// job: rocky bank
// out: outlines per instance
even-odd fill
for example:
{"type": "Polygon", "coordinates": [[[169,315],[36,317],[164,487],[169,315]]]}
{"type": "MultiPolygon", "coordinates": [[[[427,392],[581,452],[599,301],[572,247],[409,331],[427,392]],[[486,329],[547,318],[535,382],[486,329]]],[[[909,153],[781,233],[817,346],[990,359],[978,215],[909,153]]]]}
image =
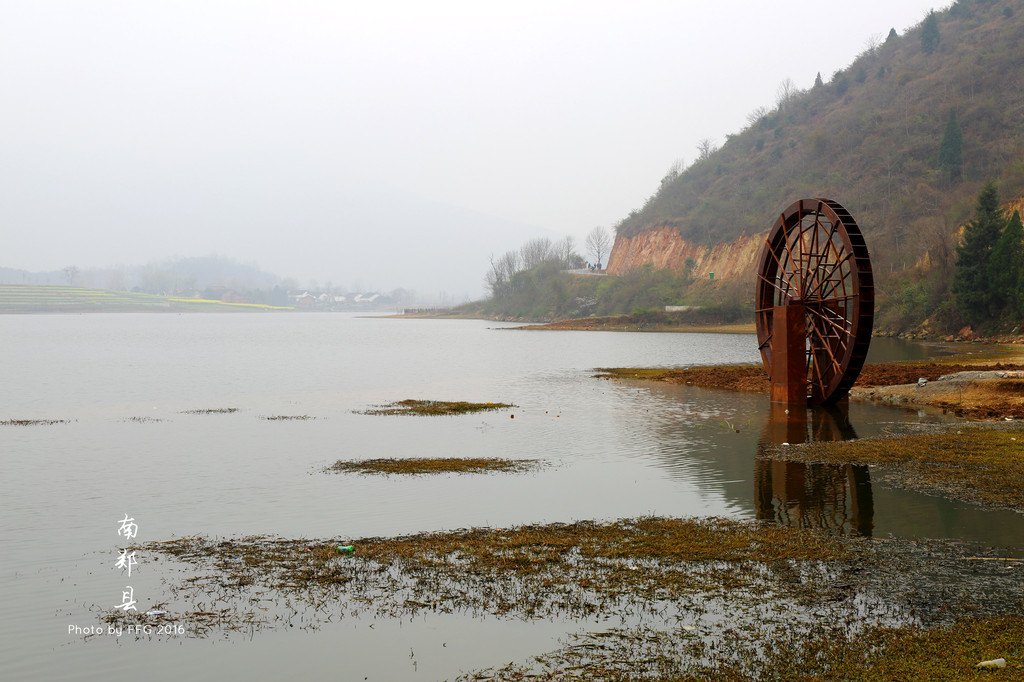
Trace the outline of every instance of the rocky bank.
{"type": "Polygon", "coordinates": [[[655,267],[681,271],[689,258],[693,259],[693,274],[696,279],[709,279],[712,272],[715,280],[749,281],[752,287],[756,261],[765,236],[742,236],[730,242],[722,242],[711,246],[692,243],[685,241],[673,227],[663,226],[643,231],[631,237],[620,235],[616,237],[607,265],[607,273],[614,275],[622,275],[649,263],[655,267]]]}

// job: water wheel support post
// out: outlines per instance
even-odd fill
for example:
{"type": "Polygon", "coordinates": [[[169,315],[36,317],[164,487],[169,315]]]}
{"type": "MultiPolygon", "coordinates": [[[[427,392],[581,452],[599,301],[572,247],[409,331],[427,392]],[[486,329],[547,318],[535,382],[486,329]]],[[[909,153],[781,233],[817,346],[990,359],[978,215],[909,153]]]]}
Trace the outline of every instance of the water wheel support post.
{"type": "Polygon", "coordinates": [[[806,406],[807,400],[806,355],[806,340],[807,328],[805,307],[799,304],[790,304],[775,307],[773,317],[773,337],[780,354],[779,362],[774,362],[771,369],[771,402],[806,406]]]}

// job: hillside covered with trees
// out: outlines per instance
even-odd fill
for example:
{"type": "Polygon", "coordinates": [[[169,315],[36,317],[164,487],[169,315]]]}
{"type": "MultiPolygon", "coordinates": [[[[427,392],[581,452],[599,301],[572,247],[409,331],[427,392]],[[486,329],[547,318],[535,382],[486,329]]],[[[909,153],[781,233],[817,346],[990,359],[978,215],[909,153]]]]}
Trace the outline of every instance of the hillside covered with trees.
{"type": "Polygon", "coordinates": [[[963,322],[983,323],[955,305],[964,298],[950,296],[963,225],[972,218],[977,198],[986,184],[993,181],[1003,206],[1024,194],[1024,0],[959,0],[944,11],[934,12],[903,36],[883,26],[878,37],[867,39],[865,51],[848,67],[829,76],[819,75],[811,89],[801,92],[789,78],[780,84],[776,102],[750,113],[747,127],[717,147],[708,139],[699,146],[699,158],[687,168],[673,167],[647,202],[616,225],[619,237],[631,237],[648,230],[670,227],[689,243],[712,245],[768,231],[777,212],[798,198],[824,196],[840,201],[854,214],[869,244],[875,271],[879,326],[899,332],[926,324],[934,332],[947,332],[963,322]]]}
{"type": "Polygon", "coordinates": [[[825,78],[820,73],[809,90],[800,90],[785,78],[773,104],[748,114],[748,127],[729,137],[720,148],[703,139],[696,161],[687,167],[677,161],[644,205],[616,225],[616,246],[648,236],[648,254],[653,250],[661,257],[657,266],[640,256],[612,278],[581,277],[564,271],[575,266],[564,243],[546,255],[534,247],[492,260],[487,279],[493,297],[478,311],[493,316],[551,319],[662,310],[667,304],[730,310],[751,310],[757,241],[795,198],[830,197],[850,209],[865,235],[874,262],[877,330],[946,335],[972,324],[975,333],[1007,332],[1024,322],[1024,246],[1012,237],[1014,209],[1024,209],[1024,0],[960,0],[901,35],[880,25],[880,33],[866,39],[864,52],[851,65],[825,78]],[[692,255],[718,250],[717,265],[703,270],[722,270],[724,260],[737,276],[708,278],[692,255]],[[662,257],[666,232],[679,235],[678,263],[662,257]],[[972,236],[975,223],[990,227],[972,236]]]}

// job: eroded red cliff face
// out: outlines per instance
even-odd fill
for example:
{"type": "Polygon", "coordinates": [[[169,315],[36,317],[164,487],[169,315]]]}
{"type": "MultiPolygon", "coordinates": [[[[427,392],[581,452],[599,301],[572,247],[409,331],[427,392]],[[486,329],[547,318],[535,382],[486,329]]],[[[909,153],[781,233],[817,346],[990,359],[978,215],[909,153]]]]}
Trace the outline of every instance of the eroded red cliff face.
{"type": "Polygon", "coordinates": [[[608,274],[621,275],[650,262],[655,268],[666,268],[679,271],[683,269],[688,258],[694,258],[694,278],[707,280],[713,271],[716,280],[753,281],[756,261],[764,241],[764,236],[742,236],[735,240],[710,246],[692,244],[682,239],[677,231],[670,227],[657,227],[640,233],[632,237],[617,236],[610,254],[607,269],[608,274]]]}

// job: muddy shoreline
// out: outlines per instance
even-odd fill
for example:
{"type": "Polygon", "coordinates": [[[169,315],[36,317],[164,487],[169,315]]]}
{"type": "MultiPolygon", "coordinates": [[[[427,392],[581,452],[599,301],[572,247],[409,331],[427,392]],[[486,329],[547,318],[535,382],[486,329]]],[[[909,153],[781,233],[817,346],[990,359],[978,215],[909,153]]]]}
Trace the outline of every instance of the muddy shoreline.
{"type": "Polygon", "coordinates": [[[583,318],[524,326],[519,329],[535,331],[592,331],[694,333],[752,334],[756,333],[755,324],[749,323],[712,324],[688,323],[674,323],[652,322],[630,316],[615,316],[596,318],[583,318]]]}
{"type": "MultiPolygon", "coordinates": [[[[1024,419],[1024,365],[1019,347],[1006,350],[1006,359],[951,357],[940,361],[877,363],[865,365],[850,394],[850,400],[873,401],[896,405],[934,407],[970,420],[1024,419]]],[[[771,385],[762,365],[718,365],[676,369],[654,368],[598,368],[596,376],[600,378],[646,380],[719,389],[767,393],[771,385]]]]}

